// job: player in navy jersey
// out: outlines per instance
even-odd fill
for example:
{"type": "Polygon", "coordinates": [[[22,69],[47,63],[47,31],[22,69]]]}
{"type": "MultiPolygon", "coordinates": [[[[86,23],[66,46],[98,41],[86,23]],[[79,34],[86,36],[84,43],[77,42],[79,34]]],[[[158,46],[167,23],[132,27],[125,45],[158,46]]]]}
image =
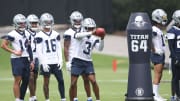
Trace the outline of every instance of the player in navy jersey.
{"type": "Polygon", "coordinates": [[[93,48],[95,48],[100,51],[103,50],[104,44],[104,40],[103,42],[104,37],[102,38],[98,37],[94,35],[96,26],[95,21],[91,18],[87,18],[83,20],[83,24],[84,32],[74,33],[74,38],[76,39],[74,44],[76,48],[74,50],[74,55],[72,60],[71,73],[71,77],[70,94],[70,101],[77,101],[79,100],[75,99],[77,92],[76,88],[77,84],[78,77],[83,74],[87,75],[92,85],[93,91],[96,97],[96,101],[100,101],[99,88],[95,77],[95,73],[93,64],[91,56],[93,48]]]}
{"type": "MultiPolygon", "coordinates": [[[[71,72],[71,67],[72,57],[73,59],[74,53],[76,51],[74,51],[76,47],[75,42],[76,39],[74,37],[74,33],[82,32],[83,30],[82,26],[83,16],[79,11],[73,11],[70,16],[70,21],[72,26],[70,28],[65,31],[64,36],[64,54],[66,63],[66,67],[67,71],[71,72]]],[[[82,76],[84,83],[84,87],[86,91],[87,97],[87,101],[92,101],[91,93],[90,88],[90,84],[88,79],[86,75],[82,75],[82,76]]],[[[79,99],[77,97],[77,93],[75,96],[76,96],[75,99],[79,99]]]]}
{"type": "Polygon", "coordinates": [[[3,49],[11,53],[11,61],[12,71],[14,78],[13,90],[15,98],[15,101],[24,101],[24,99],[29,81],[29,78],[30,70],[32,71],[34,67],[33,59],[32,54],[31,47],[29,43],[29,41],[27,37],[28,33],[25,32],[26,26],[26,20],[25,16],[21,14],[18,14],[14,16],[13,21],[15,28],[15,30],[13,30],[6,35],[2,37],[3,39],[1,46],[3,49]],[[9,46],[10,43],[12,46],[12,48],[10,47],[9,46]],[[29,59],[30,57],[30,61],[29,59]]]}
{"type": "Polygon", "coordinates": [[[60,94],[61,98],[61,101],[66,101],[65,94],[65,90],[64,83],[63,74],[61,69],[63,65],[62,54],[62,50],[60,40],[61,42],[60,34],[54,30],[52,29],[54,24],[54,19],[52,15],[48,13],[43,13],[40,18],[40,24],[42,28],[42,30],[36,35],[37,47],[37,53],[40,64],[41,64],[40,71],[43,76],[44,80],[43,87],[44,94],[46,101],[50,101],[49,96],[49,82],[51,74],[54,74],[55,77],[58,82],[58,90],[60,94]]]}
{"type": "Polygon", "coordinates": [[[166,51],[165,40],[164,35],[162,29],[163,31],[163,27],[164,29],[167,22],[167,15],[165,11],[161,9],[155,9],[152,13],[152,21],[153,25],[152,28],[153,33],[152,34],[152,47],[151,56],[151,60],[154,65],[154,73],[153,86],[154,100],[157,101],[164,101],[167,99],[162,98],[159,93],[159,88],[163,70],[165,61],[165,49],[166,51]]]}
{"type": "Polygon", "coordinates": [[[29,16],[28,14],[27,21],[27,30],[25,30],[29,33],[28,38],[30,41],[33,54],[34,70],[31,72],[30,73],[29,88],[30,92],[30,96],[29,101],[37,101],[36,92],[36,83],[38,75],[38,71],[39,63],[36,52],[36,39],[35,41],[36,34],[39,30],[39,18],[34,14],[30,14],[29,16]]]}
{"type": "Polygon", "coordinates": [[[174,22],[175,22],[174,26],[172,26],[169,30],[167,35],[168,39],[169,48],[170,52],[171,63],[172,73],[172,77],[171,88],[172,94],[171,101],[180,101],[180,90],[179,86],[180,74],[180,10],[176,10],[173,14],[173,16],[172,17],[174,22]],[[176,94],[177,95],[177,99],[174,95],[176,94]],[[174,92],[175,94],[173,94],[174,92]]]}

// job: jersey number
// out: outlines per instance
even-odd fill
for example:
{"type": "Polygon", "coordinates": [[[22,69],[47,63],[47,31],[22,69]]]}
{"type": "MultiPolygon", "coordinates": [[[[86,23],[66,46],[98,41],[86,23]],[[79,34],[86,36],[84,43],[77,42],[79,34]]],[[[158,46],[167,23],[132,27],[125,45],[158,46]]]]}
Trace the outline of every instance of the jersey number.
{"type": "Polygon", "coordinates": [[[56,40],[54,39],[50,39],[52,40],[45,40],[47,50],[46,48],[46,51],[47,53],[52,52],[50,51],[55,52],[56,50],[56,40]],[[50,48],[51,45],[51,50],[50,48]]]}
{"type": "Polygon", "coordinates": [[[147,40],[142,40],[140,41],[136,40],[132,40],[131,43],[131,48],[132,52],[138,52],[140,50],[144,50],[142,51],[147,52],[147,40]]]}
{"type": "Polygon", "coordinates": [[[91,49],[91,45],[92,45],[90,42],[86,41],[86,49],[82,51],[84,52],[82,53],[89,54],[90,54],[91,49]]]}
{"type": "Polygon", "coordinates": [[[22,51],[24,51],[24,48],[27,48],[27,45],[28,45],[28,40],[25,40],[25,42],[23,43],[22,40],[19,40],[20,47],[22,51]],[[24,45],[23,45],[24,44],[24,45]]]}

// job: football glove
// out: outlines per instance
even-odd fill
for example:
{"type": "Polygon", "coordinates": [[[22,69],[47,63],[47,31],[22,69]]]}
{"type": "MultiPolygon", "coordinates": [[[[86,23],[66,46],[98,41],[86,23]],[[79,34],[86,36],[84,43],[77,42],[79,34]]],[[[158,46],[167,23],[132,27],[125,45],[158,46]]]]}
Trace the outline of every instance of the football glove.
{"type": "Polygon", "coordinates": [[[50,68],[48,64],[42,64],[43,70],[45,72],[49,72],[49,70],[50,68]]]}
{"type": "Polygon", "coordinates": [[[67,61],[69,62],[66,62],[66,70],[70,72],[71,70],[71,62],[67,61]]]}
{"type": "Polygon", "coordinates": [[[62,63],[59,63],[57,64],[58,70],[62,70],[61,69],[63,65],[62,63]]]}
{"type": "Polygon", "coordinates": [[[175,65],[176,67],[180,67],[180,59],[176,58],[175,61],[175,65]]]}

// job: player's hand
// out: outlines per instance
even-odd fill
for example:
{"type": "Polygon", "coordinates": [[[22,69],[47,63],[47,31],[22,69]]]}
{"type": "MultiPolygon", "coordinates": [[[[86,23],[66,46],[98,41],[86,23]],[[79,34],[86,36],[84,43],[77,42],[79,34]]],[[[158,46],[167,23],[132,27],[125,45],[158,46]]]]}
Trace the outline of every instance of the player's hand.
{"type": "Polygon", "coordinates": [[[30,62],[30,71],[33,71],[34,69],[34,62],[30,62]]]}
{"type": "Polygon", "coordinates": [[[71,63],[70,62],[66,62],[66,70],[70,72],[71,72],[71,63]]]}
{"type": "Polygon", "coordinates": [[[96,33],[96,29],[93,29],[92,31],[92,35],[95,35],[96,33]]]}
{"type": "Polygon", "coordinates": [[[22,51],[21,50],[19,51],[15,50],[14,49],[12,53],[18,56],[21,56],[22,55],[22,51]]]}
{"type": "Polygon", "coordinates": [[[44,72],[49,72],[50,67],[49,66],[48,64],[42,64],[42,65],[44,72]]]}
{"type": "Polygon", "coordinates": [[[57,64],[58,70],[62,70],[61,69],[63,65],[62,63],[59,63],[57,64]]]}

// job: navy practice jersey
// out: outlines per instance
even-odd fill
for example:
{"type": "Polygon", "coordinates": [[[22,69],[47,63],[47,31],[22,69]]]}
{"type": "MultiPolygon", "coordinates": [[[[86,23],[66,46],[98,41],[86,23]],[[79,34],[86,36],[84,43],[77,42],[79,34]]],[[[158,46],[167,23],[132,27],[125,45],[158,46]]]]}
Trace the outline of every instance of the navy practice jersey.
{"type": "Polygon", "coordinates": [[[180,28],[179,28],[175,26],[174,26],[168,31],[167,35],[169,44],[170,51],[171,53],[171,57],[173,57],[180,56],[180,28]]]}

